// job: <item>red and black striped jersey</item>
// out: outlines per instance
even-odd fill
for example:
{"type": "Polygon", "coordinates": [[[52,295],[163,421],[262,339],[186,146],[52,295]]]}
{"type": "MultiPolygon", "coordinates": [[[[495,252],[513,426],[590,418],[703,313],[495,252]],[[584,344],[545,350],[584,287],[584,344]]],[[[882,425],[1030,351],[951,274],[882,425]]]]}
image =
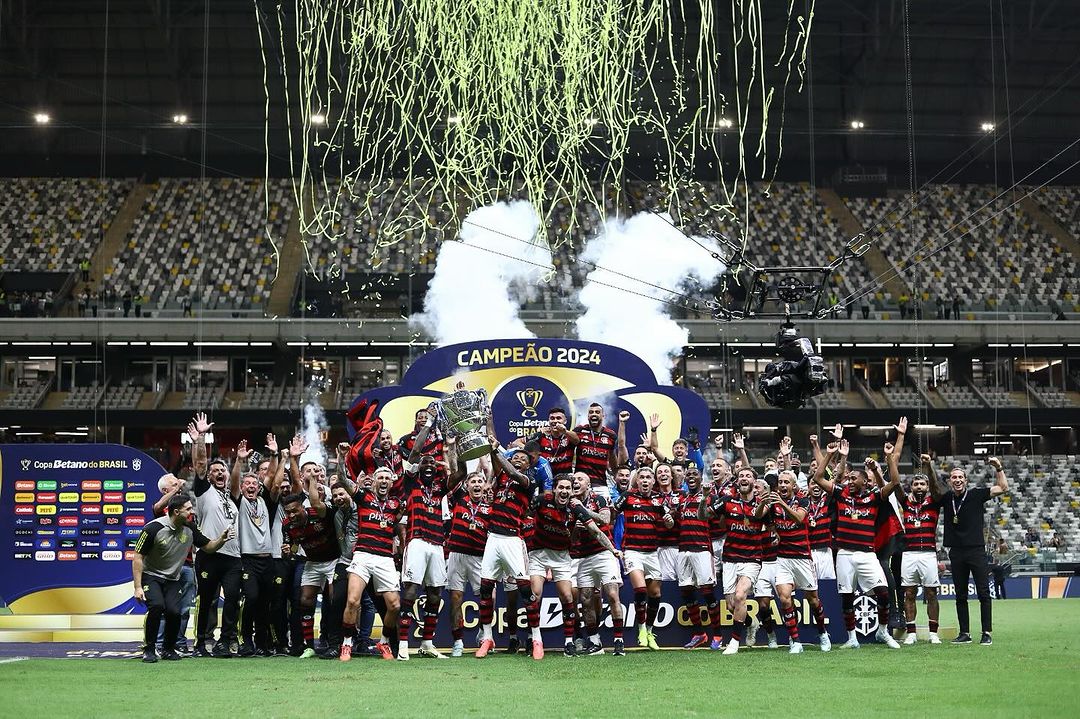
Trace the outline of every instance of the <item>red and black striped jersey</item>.
{"type": "Polygon", "coordinates": [[[834,517],[834,506],[827,495],[823,493],[818,500],[808,498],[806,507],[807,511],[808,536],[811,549],[818,549],[829,550],[832,546],[832,524],[834,517]]]}
{"type": "Polygon", "coordinates": [[[761,562],[764,543],[765,533],[762,521],[753,515],[757,502],[752,499],[747,501],[739,497],[729,498],[721,496],[713,499],[712,508],[715,513],[723,515],[727,521],[727,531],[723,551],[723,562],[761,562]]]}
{"type": "Polygon", "coordinates": [[[811,555],[808,529],[809,517],[806,499],[793,498],[787,502],[794,509],[800,509],[807,510],[807,514],[801,522],[794,521],[781,507],[775,505],[770,507],[766,513],[765,518],[772,526],[779,540],[776,550],[779,557],[809,559],[811,555]]]}
{"type": "MultiPolygon", "coordinates": [[[[727,531],[725,518],[721,514],[713,513],[709,520],[709,527],[710,537],[714,540],[718,540],[723,539],[727,531]]],[[[723,485],[713,485],[712,491],[708,498],[709,503],[713,501],[715,497],[734,497],[737,493],[735,486],[730,482],[723,485]]]]}
{"type": "Polygon", "coordinates": [[[579,438],[575,454],[575,469],[588,475],[593,486],[606,485],[606,476],[611,457],[617,445],[617,434],[609,428],[603,427],[594,432],[588,424],[573,429],[579,438]]]}
{"type": "MultiPolygon", "coordinates": [[[[570,552],[571,558],[580,558],[592,556],[599,553],[607,551],[593,533],[586,527],[584,522],[579,520],[576,529],[576,538],[571,547],[570,552]]],[[[604,509],[610,508],[611,503],[607,495],[593,492],[589,492],[583,500],[583,504],[587,510],[598,515],[604,509]]],[[[601,528],[613,544],[612,527],[614,523],[613,516],[610,521],[601,528]]]]}
{"type": "Polygon", "coordinates": [[[553,476],[572,473],[574,468],[575,450],[565,435],[558,437],[540,432],[534,435],[532,439],[540,444],[541,454],[550,463],[553,476]]]}
{"type": "Polygon", "coordinates": [[[680,514],[680,506],[684,496],[678,492],[673,491],[671,492],[663,492],[658,495],[667,507],[672,516],[676,521],[670,529],[662,525],[659,530],[657,541],[657,546],[678,546],[680,542],[680,531],[678,521],[680,514]]]}
{"type": "Polygon", "coordinates": [[[665,504],[659,495],[645,495],[635,490],[621,496],[614,505],[615,511],[624,514],[624,528],[622,546],[624,550],[647,552],[656,551],[658,544],[659,529],[664,528],[665,504]]]}
{"type": "Polygon", "coordinates": [[[419,479],[411,486],[405,498],[406,514],[408,518],[406,540],[410,541],[415,538],[437,545],[442,545],[444,540],[444,529],[442,509],[442,500],[445,493],[443,482],[435,477],[429,486],[425,486],[419,479]]]}
{"type": "Polygon", "coordinates": [[[292,524],[288,520],[284,521],[284,532],[286,537],[291,545],[298,545],[303,548],[307,560],[314,562],[324,562],[336,559],[340,556],[340,548],[337,537],[334,519],[336,507],[327,507],[324,517],[320,517],[315,509],[310,507],[304,508],[307,515],[307,520],[303,525],[292,524]]]}
{"type": "Polygon", "coordinates": [[[522,518],[520,536],[526,546],[526,550],[530,551],[534,548],[535,526],[535,517],[531,514],[527,514],[522,518]]]}
{"type": "Polygon", "coordinates": [[[511,479],[504,470],[496,478],[494,490],[494,496],[487,526],[489,532],[509,536],[520,536],[522,521],[528,510],[530,498],[530,489],[511,479]]]}
{"type": "Polygon", "coordinates": [[[763,563],[776,561],[778,558],[778,538],[770,528],[765,528],[763,532],[762,539],[761,560],[763,563]]]}
{"type": "Polygon", "coordinates": [[[856,495],[849,484],[838,489],[834,488],[833,496],[837,507],[837,523],[835,537],[837,548],[852,551],[874,551],[876,523],[879,510],[883,503],[880,490],[875,488],[856,495]]]}
{"type": "Polygon", "coordinates": [[[899,498],[904,518],[903,522],[906,541],[905,551],[936,551],[936,532],[941,505],[939,501],[934,501],[930,495],[926,495],[921,501],[911,502],[906,495],[899,498]]]}
{"type": "Polygon", "coordinates": [[[490,515],[491,507],[483,501],[474,501],[466,493],[462,492],[457,495],[451,510],[452,515],[450,531],[445,545],[449,551],[472,556],[483,556],[487,535],[486,524],[490,515]]]}
{"type": "Polygon", "coordinates": [[[699,519],[698,512],[701,503],[709,500],[699,492],[681,498],[677,514],[678,546],[680,551],[711,551],[710,520],[699,519]]]}
{"type": "Polygon", "coordinates": [[[545,492],[534,504],[532,513],[535,518],[535,531],[531,549],[547,549],[557,551],[568,551],[571,545],[572,531],[575,522],[588,522],[589,518],[582,507],[576,509],[568,505],[558,505],[552,492],[545,492]]]}
{"type": "Polygon", "coordinates": [[[384,556],[393,556],[393,544],[397,525],[404,510],[404,504],[400,498],[391,495],[381,501],[372,491],[362,491],[353,496],[356,506],[357,536],[354,551],[384,556]]]}
{"type": "MultiPolygon", "coordinates": [[[[420,454],[434,456],[437,461],[445,461],[444,450],[444,444],[436,429],[433,428],[429,433],[424,445],[420,450],[420,454]]],[[[414,431],[402,436],[398,442],[398,450],[403,460],[407,459],[414,448],[416,439],[419,433],[418,431],[414,431]]]]}

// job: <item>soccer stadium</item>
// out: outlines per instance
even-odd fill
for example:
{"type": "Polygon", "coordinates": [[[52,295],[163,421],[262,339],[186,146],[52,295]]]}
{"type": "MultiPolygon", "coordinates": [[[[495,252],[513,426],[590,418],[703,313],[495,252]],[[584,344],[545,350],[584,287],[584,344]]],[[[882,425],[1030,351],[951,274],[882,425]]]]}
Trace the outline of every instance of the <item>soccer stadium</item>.
{"type": "Polygon", "coordinates": [[[927,0],[503,0],[0,0],[0,621],[0,679],[11,715],[126,716],[164,702],[205,716],[504,715],[520,699],[548,716],[903,715],[930,711],[959,716],[1072,716],[1080,674],[1080,216],[1080,20],[1074,3],[1045,0],[934,2],[927,0]]]}

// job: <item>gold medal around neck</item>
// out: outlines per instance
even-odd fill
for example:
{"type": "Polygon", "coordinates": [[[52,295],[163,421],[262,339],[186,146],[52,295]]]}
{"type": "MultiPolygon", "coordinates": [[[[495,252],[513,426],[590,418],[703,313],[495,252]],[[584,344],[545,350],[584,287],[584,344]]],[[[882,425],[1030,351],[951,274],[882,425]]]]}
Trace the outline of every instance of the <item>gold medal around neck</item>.
{"type": "Polygon", "coordinates": [[[959,523],[959,519],[958,516],[954,516],[952,522],[955,526],[956,525],[959,523]]]}

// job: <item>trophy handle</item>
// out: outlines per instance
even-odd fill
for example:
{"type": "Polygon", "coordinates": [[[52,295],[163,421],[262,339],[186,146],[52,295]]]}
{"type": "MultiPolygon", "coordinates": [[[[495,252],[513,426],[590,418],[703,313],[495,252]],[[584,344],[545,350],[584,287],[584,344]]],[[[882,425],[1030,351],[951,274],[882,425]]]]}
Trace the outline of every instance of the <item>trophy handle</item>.
{"type": "Polygon", "coordinates": [[[477,388],[476,392],[479,396],[481,401],[481,405],[484,415],[490,415],[490,410],[488,402],[488,398],[486,390],[483,388],[477,388]]]}

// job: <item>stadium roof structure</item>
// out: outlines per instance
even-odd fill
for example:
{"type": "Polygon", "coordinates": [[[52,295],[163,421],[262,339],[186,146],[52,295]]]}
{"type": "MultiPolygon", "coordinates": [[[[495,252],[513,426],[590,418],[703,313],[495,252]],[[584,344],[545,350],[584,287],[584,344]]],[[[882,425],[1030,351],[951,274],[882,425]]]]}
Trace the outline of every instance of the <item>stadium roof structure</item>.
{"type": "MultiPolygon", "coordinates": [[[[267,22],[274,3],[244,0],[112,0],[109,4],[107,53],[105,4],[73,0],[7,0],[0,5],[0,162],[8,174],[93,175],[262,175],[268,153],[273,174],[286,173],[288,148],[282,101],[271,92],[269,132],[264,127],[266,99],[258,24],[267,22]],[[48,113],[49,122],[34,122],[35,113],[48,113]]],[[[1080,124],[1080,59],[1075,52],[1080,20],[1072,4],[1053,0],[1016,0],[1008,2],[912,2],[910,25],[911,92],[914,111],[909,128],[902,2],[878,0],[837,0],[815,4],[808,83],[801,94],[789,93],[781,178],[821,178],[844,166],[884,167],[900,186],[906,184],[911,139],[920,179],[957,157],[987,132],[987,124],[1005,140],[976,158],[958,181],[982,181],[1022,173],[1049,157],[1074,138],[1067,134],[1080,124]]],[[[654,141],[643,133],[634,140],[640,156],[648,157],[654,141]]],[[[730,3],[716,1],[715,13],[720,26],[730,15],[730,3]]],[[[274,80],[276,47],[268,47],[270,86],[274,80]]],[[[767,2],[766,13],[785,13],[787,4],[767,2]]],[[[1059,159],[1058,168],[1077,158],[1076,150],[1059,159]]],[[[278,42],[274,33],[262,33],[269,44],[278,42]]],[[[656,77],[660,91],[672,78],[656,77]]],[[[646,173],[651,165],[645,162],[636,171],[646,173]]]]}

